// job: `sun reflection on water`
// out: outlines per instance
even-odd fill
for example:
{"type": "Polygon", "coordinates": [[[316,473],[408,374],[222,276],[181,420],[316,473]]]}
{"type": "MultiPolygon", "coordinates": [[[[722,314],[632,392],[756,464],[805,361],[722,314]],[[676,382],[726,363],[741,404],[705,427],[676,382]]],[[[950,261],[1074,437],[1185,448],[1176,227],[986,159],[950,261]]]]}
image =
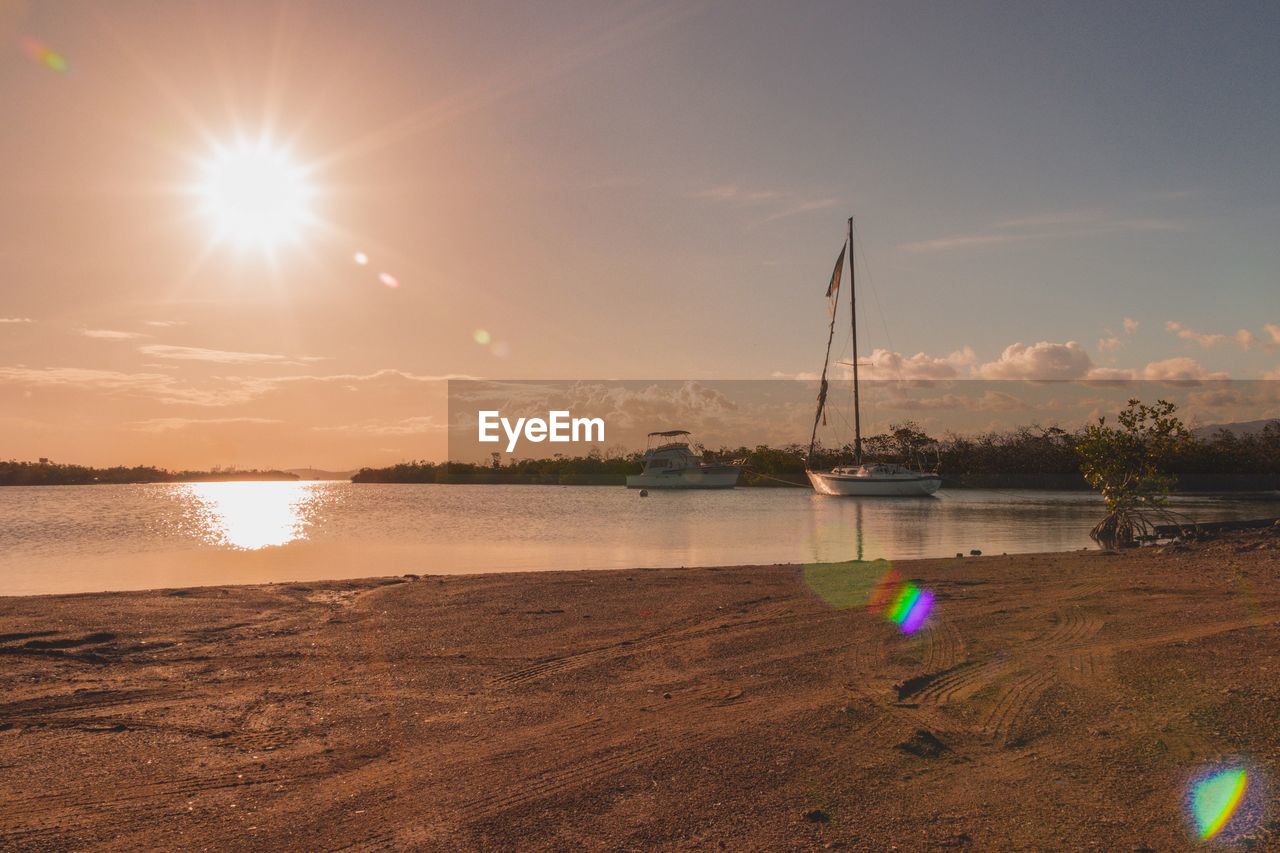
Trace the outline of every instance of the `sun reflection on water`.
{"type": "Polygon", "coordinates": [[[214,543],[244,550],[253,550],[282,545],[306,537],[309,513],[318,498],[315,482],[217,482],[184,484],[183,489],[197,504],[202,538],[214,543]]]}

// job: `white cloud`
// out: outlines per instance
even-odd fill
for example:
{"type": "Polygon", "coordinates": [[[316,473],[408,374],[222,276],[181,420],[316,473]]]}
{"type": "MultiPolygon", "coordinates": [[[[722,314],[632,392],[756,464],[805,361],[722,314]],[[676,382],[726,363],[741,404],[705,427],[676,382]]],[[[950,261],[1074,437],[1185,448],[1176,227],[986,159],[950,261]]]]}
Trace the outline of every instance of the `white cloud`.
{"type": "Polygon", "coordinates": [[[1133,318],[1127,317],[1123,317],[1123,327],[1126,334],[1132,334],[1136,332],[1139,326],[1139,321],[1133,318]]]}
{"type": "Polygon", "coordinates": [[[1134,232],[1150,232],[1183,230],[1185,226],[1176,220],[1149,218],[1119,217],[1105,211],[1093,210],[1077,210],[1019,217],[995,222],[978,232],[949,235],[937,238],[899,243],[898,249],[916,253],[928,253],[967,249],[1025,241],[1134,232]]]}
{"type": "Polygon", "coordinates": [[[249,417],[212,418],[208,419],[173,417],[166,417],[133,422],[131,426],[138,430],[148,432],[164,432],[195,427],[202,427],[233,424],[278,424],[283,422],[276,419],[249,417]]]}
{"type": "Polygon", "coordinates": [[[432,416],[419,416],[393,420],[370,419],[350,424],[311,427],[314,431],[350,433],[369,435],[388,436],[418,435],[427,433],[448,431],[448,424],[439,422],[432,416]]]}
{"type": "Polygon", "coordinates": [[[129,340],[147,337],[148,336],[140,333],[103,329],[82,329],[80,331],[83,336],[96,339],[109,340],[129,340]]]}
{"type": "Polygon", "coordinates": [[[116,371],[69,367],[33,368],[18,366],[14,367],[0,367],[0,383],[6,382],[31,388],[66,389],[101,392],[107,394],[123,394],[152,398],[163,403],[181,403],[204,406],[219,406],[245,402],[253,396],[241,388],[198,389],[181,384],[174,377],[158,373],[127,373],[116,371]]]}
{"type": "Polygon", "coordinates": [[[0,317],[0,324],[29,324],[35,322],[31,318],[21,317],[0,317]]]}
{"type": "Polygon", "coordinates": [[[225,364],[298,364],[325,360],[321,357],[304,356],[295,358],[278,354],[229,351],[195,347],[156,344],[140,346],[138,350],[143,354],[164,359],[198,361],[225,364]]]}
{"type": "Polygon", "coordinates": [[[903,251],[915,253],[931,253],[959,249],[964,249],[1004,244],[1032,239],[1034,235],[1000,234],[969,234],[900,243],[897,248],[903,251]]]}
{"type": "Polygon", "coordinates": [[[154,320],[150,321],[146,321],[145,325],[161,328],[175,327],[188,325],[186,321],[176,320],[154,320]]]}
{"type": "Polygon", "coordinates": [[[757,207],[764,206],[774,210],[761,221],[768,222],[817,210],[830,208],[840,203],[840,199],[833,197],[809,197],[794,193],[775,190],[746,188],[733,184],[723,184],[704,189],[690,194],[693,198],[745,207],[757,207]]]}
{"type": "Polygon", "coordinates": [[[726,184],[705,189],[691,194],[694,198],[742,204],[754,204],[773,200],[779,198],[781,194],[775,191],[743,188],[732,184],[726,184]]]}
{"type": "Polygon", "coordinates": [[[1105,382],[1116,381],[1124,381],[1131,380],[1136,378],[1136,372],[1130,369],[1113,368],[1103,367],[1094,367],[1087,373],[1087,379],[1093,381],[1101,381],[1105,382]]]}
{"type": "Polygon", "coordinates": [[[916,379],[947,379],[959,376],[962,368],[972,364],[976,361],[976,355],[970,347],[966,346],[961,349],[941,357],[931,356],[921,351],[911,356],[905,356],[898,352],[877,348],[872,351],[863,371],[864,364],[859,362],[860,374],[869,379],[911,380],[916,379]]]}
{"type": "Polygon", "coordinates": [[[765,218],[765,223],[817,210],[827,209],[835,206],[840,203],[840,199],[833,197],[824,197],[805,200],[798,200],[789,204],[765,218]]]}
{"type": "Polygon", "coordinates": [[[1247,329],[1239,329],[1234,335],[1218,334],[1210,334],[1199,332],[1175,321],[1167,321],[1165,329],[1183,339],[1193,341],[1203,347],[1207,348],[1226,343],[1233,343],[1245,350],[1250,349],[1256,342],[1255,336],[1247,329]]]}
{"type": "Polygon", "coordinates": [[[979,396],[966,396],[962,394],[947,393],[937,397],[927,397],[915,398],[905,388],[895,387],[892,391],[889,399],[879,405],[905,411],[932,411],[961,410],[974,412],[991,411],[1005,412],[1026,410],[1032,407],[1026,402],[1013,395],[1000,391],[986,390],[979,396]]]}
{"type": "Polygon", "coordinates": [[[1062,344],[1042,341],[1030,346],[1019,342],[1006,347],[997,360],[979,366],[975,372],[984,378],[995,379],[1074,379],[1086,377],[1093,366],[1092,360],[1086,351],[1075,340],[1062,344]]]}
{"type": "Polygon", "coordinates": [[[1143,370],[1143,378],[1150,380],[1177,381],[1194,381],[1210,379],[1223,379],[1228,378],[1228,374],[1224,372],[1209,372],[1195,360],[1188,357],[1177,357],[1149,363],[1143,370]]]}

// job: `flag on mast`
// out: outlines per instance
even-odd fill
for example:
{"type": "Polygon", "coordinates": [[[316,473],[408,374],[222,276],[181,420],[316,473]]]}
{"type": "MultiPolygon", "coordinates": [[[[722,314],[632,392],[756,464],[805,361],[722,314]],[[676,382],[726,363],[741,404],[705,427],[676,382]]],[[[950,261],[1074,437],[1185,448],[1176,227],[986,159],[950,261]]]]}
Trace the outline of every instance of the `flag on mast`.
{"type": "Polygon", "coordinates": [[[826,296],[830,298],[837,295],[841,280],[844,264],[845,252],[847,248],[847,240],[841,250],[836,263],[827,289],[826,296]]]}

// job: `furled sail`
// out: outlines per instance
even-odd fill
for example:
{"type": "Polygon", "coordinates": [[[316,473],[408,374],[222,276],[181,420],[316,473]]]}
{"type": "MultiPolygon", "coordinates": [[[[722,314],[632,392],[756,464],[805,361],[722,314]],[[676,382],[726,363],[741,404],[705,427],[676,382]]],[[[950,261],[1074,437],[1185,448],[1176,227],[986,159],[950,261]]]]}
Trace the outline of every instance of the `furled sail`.
{"type": "Polygon", "coordinates": [[[845,254],[849,246],[847,239],[841,249],[827,289],[827,295],[831,300],[831,319],[828,340],[817,400],[817,406],[806,464],[811,460],[816,442],[816,432],[820,423],[825,423],[824,414],[828,388],[827,374],[831,349],[834,333],[839,288],[844,266],[845,254]]]}

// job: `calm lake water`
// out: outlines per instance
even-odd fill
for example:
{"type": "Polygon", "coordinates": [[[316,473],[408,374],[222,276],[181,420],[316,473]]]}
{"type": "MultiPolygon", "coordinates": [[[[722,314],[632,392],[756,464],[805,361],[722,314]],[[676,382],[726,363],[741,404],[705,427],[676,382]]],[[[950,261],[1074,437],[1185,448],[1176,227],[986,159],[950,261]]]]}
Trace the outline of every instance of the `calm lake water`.
{"type": "MultiPolygon", "coordinates": [[[[1097,497],[1076,492],[944,490],[932,499],[829,498],[801,489],[742,489],[720,492],[655,492],[646,498],[620,487],[376,485],[341,482],[287,482],[0,488],[0,596],[432,573],[695,566],[949,556],[975,547],[989,554],[1075,549],[1092,545],[1086,533],[1102,514],[1097,497]]],[[[1280,515],[1279,496],[1249,496],[1174,498],[1175,509],[1202,520],[1280,515]]]]}

